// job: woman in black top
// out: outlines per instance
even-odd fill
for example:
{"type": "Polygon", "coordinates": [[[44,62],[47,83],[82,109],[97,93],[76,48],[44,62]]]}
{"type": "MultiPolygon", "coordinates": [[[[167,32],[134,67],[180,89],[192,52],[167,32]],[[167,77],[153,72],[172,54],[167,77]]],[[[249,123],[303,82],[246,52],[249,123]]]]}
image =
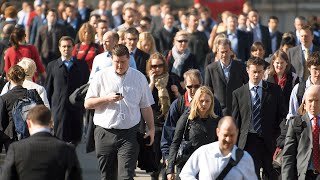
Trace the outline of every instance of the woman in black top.
{"type": "Polygon", "coordinates": [[[172,144],[171,143],[169,154],[167,170],[167,178],[170,179],[174,176],[174,166],[177,165],[177,169],[176,178],[179,179],[179,174],[185,163],[177,164],[175,163],[177,152],[182,141],[184,133],[185,131],[185,140],[191,141],[191,151],[194,152],[198,148],[203,145],[213,142],[217,140],[216,130],[219,119],[217,115],[214,114],[214,96],[210,89],[205,86],[201,86],[196,92],[191,102],[190,111],[182,115],[178,121],[177,124],[172,144]],[[186,123],[188,123],[186,128],[185,129],[186,123]]]}
{"type": "MultiPolygon", "coordinates": [[[[12,110],[15,103],[18,99],[22,99],[23,97],[27,96],[27,89],[22,87],[26,75],[24,69],[18,65],[14,65],[8,70],[7,77],[8,81],[9,79],[10,84],[13,88],[6,93],[4,95],[0,96],[0,144],[1,150],[4,143],[6,150],[7,151],[10,143],[17,139],[17,135],[15,131],[12,113],[12,110]]],[[[35,93],[36,96],[34,100],[38,104],[43,104],[43,102],[38,94],[39,93],[35,93]]]]}

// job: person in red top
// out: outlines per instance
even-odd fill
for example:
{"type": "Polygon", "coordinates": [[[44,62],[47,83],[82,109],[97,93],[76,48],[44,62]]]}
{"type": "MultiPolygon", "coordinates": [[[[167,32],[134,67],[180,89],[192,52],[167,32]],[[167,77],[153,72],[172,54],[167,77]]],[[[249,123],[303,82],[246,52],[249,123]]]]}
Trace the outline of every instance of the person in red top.
{"type": "Polygon", "coordinates": [[[45,68],[40,59],[39,53],[38,52],[35,46],[31,45],[26,45],[25,43],[26,39],[26,35],[24,30],[20,28],[15,28],[12,33],[10,37],[10,39],[11,47],[6,50],[4,58],[5,62],[4,71],[6,72],[8,71],[10,67],[17,64],[21,59],[25,57],[33,59],[35,61],[38,73],[45,78],[46,76],[45,68]]]}
{"type": "Polygon", "coordinates": [[[81,27],[79,31],[79,37],[80,43],[76,44],[72,52],[72,56],[79,60],[85,60],[89,66],[90,72],[92,68],[92,64],[95,56],[103,52],[104,52],[103,48],[99,45],[95,43],[95,30],[93,26],[88,23],[84,23],[81,27]]]}

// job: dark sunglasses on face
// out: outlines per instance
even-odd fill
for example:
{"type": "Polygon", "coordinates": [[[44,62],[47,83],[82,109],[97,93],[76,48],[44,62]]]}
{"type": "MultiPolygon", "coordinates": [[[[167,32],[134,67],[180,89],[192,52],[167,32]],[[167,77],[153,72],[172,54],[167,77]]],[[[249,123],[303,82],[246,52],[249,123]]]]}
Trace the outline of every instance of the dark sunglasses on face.
{"type": "Polygon", "coordinates": [[[164,67],[164,64],[158,64],[156,65],[151,65],[152,70],[153,69],[160,68],[164,67]]]}
{"type": "Polygon", "coordinates": [[[187,40],[177,40],[177,42],[182,43],[183,42],[187,43],[189,41],[187,40]]]}
{"type": "Polygon", "coordinates": [[[188,89],[193,89],[191,88],[197,89],[201,86],[199,85],[190,85],[186,86],[188,89]]]}

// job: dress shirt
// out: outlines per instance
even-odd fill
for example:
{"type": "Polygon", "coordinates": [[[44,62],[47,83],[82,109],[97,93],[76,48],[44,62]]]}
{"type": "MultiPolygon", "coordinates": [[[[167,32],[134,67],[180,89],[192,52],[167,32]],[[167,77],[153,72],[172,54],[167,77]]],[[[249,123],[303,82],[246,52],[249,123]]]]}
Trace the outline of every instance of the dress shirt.
{"type": "Polygon", "coordinates": [[[277,49],[277,41],[276,30],[274,33],[269,27],[270,38],[271,36],[271,41],[272,53],[274,53],[277,49]]]}
{"type": "MultiPolygon", "coordinates": [[[[298,88],[299,84],[296,84],[292,90],[290,97],[289,105],[289,109],[288,113],[286,117],[286,119],[290,119],[293,115],[294,116],[298,115],[298,109],[300,105],[297,98],[298,88]]],[[[310,75],[306,82],[306,86],[305,90],[307,90],[312,84],[313,86],[313,84],[310,79],[310,75]]]]}
{"type": "Polygon", "coordinates": [[[36,129],[29,133],[31,134],[29,135],[33,135],[37,133],[44,132],[51,133],[51,130],[47,128],[38,128],[36,129]]]}
{"type": "MultiPolygon", "coordinates": [[[[231,158],[236,160],[236,151],[237,147],[235,144],[232,150],[228,155],[224,156],[223,155],[220,150],[218,141],[202,146],[195,151],[188,160],[184,166],[180,174],[180,178],[184,180],[194,180],[198,179],[205,180],[212,180],[217,178],[222,171],[227,165],[230,159],[231,158]]],[[[243,156],[237,165],[233,167],[225,177],[224,179],[229,180],[235,179],[240,180],[256,180],[257,178],[255,172],[253,160],[251,156],[245,151],[243,156]]]]}
{"type": "Polygon", "coordinates": [[[125,75],[120,76],[115,72],[114,67],[107,67],[96,74],[90,83],[85,99],[97,97],[101,97],[116,93],[118,92],[122,94],[124,98],[120,101],[104,104],[101,105],[95,108],[95,112],[93,120],[94,124],[107,129],[129,129],[133,127],[139,123],[141,119],[140,109],[149,107],[154,104],[154,100],[146,78],[142,73],[134,69],[129,67],[125,75]]]}
{"type": "MultiPolygon", "coordinates": [[[[257,84],[259,85],[256,85],[252,84],[249,80],[249,87],[251,98],[251,103],[253,107],[253,98],[255,94],[255,92],[254,87],[257,86],[259,87],[257,91],[258,91],[258,93],[260,100],[260,104],[262,101],[262,80],[257,84]]],[[[249,126],[249,132],[252,133],[258,133],[254,130],[253,126],[253,123],[252,118],[251,118],[249,126]]],[[[252,117],[252,114],[251,115],[252,117]]]]}
{"type": "Polygon", "coordinates": [[[296,38],[297,42],[296,40],[296,45],[300,45],[300,34],[298,30],[297,29],[295,35],[296,33],[296,38]]]}
{"type": "MultiPolygon", "coordinates": [[[[304,65],[306,60],[305,56],[305,52],[307,48],[303,46],[301,46],[302,50],[302,54],[303,58],[302,57],[302,62],[304,65]]],[[[312,52],[313,46],[313,44],[310,44],[312,45],[308,48],[309,52],[309,58],[312,52]]]]}
{"type": "Polygon", "coordinates": [[[238,44],[237,31],[236,31],[233,33],[229,31],[227,31],[227,35],[229,40],[230,40],[231,44],[231,47],[237,56],[238,56],[238,44]]]}
{"type": "MultiPolygon", "coordinates": [[[[96,73],[102,69],[112,66],[112,61],[111,54],[109,52],[105,52],[96,56],[93,61],[92,68],[89,79],[89,83],[91,81],[96,73]]],[[[137,69],[134,57],[131,55],[130,54],[129,67],[136,69],[137,69]]]]}
{"type": "Polygon", "coordinates": [[[222,68],[225,78],[227,82],[229,81],[230,73],[231,66],[232,62],[232,60],[230,60],[230,62],[228,66],[226,66],[220,59],[220,64],[222,68]]]}
{"type": "Polygon", "coordinates": [[[253,41],[256,42],[262,42],[262,36],[260,28],[260,26],[258,23],[256,26],[252,24],[251,24],[253,35],[253,41]]]}
{"type": "Polygon", "coordinates": [[[172,33],[173,29],[173,27],[170,28],[166,26],[164,26],[164,29],[169,32],[172,33]]]}
{"type": "Polygon", "coordinates": [[[74,61],[74,59],[72,56],[70,60],[68,60],[64,57],[62,55],[61,59],[68,70],[69,71],[73,65],[74,61]]]}

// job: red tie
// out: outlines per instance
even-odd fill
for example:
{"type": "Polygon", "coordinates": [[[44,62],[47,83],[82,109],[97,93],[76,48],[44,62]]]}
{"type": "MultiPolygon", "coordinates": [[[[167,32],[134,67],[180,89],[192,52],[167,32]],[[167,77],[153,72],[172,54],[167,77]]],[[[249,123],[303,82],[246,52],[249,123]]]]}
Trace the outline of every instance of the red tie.
{"type": "Polygon", "coordinates": [[[312,157],[314,169],[318,171],[319,173],[320,169],[320,165],[319,152],[320,154],[319,149],[319,131],[318,118],[319,117],[315,116],[313,118],[312,137],[313,135],[313,150],[312,157]]]}

